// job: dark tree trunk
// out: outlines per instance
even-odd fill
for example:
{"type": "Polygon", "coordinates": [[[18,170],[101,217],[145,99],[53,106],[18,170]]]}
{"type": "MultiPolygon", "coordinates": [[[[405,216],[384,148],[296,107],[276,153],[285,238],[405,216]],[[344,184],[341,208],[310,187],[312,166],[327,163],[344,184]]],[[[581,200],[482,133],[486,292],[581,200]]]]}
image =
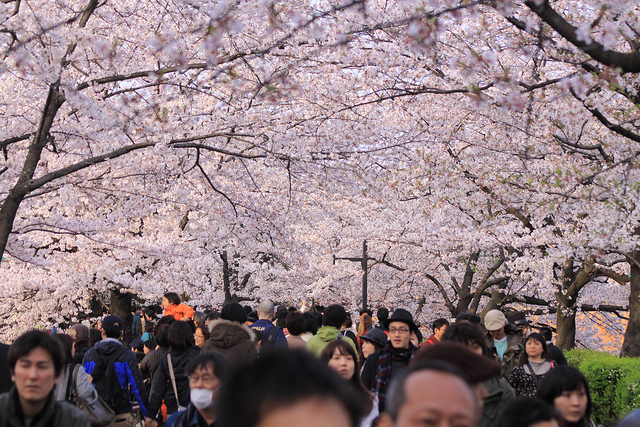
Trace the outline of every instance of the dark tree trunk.
{"type": "Polygon", "coordinates": [[[132,306],[132,297],[130,293],[122,293],[117,289],[111,291],[110,304],[110,314],[119,316],[124,322],[122,342],[128,345],[131,341],[132,335],[132,318],[133,318],[131,310],[132,306]]]}
{"type": "Polygon", "coordinates": [[[470,311],[469,306],[473,299],[473,294],[471,290],[478,260],[480,256],[480,251],[473,251],[468,258],[462,284],[458,291],[458,303],[456,307],[456,315],[461,312],[470,311]]]}
{"type": "Polygon", "coordinates": [[[48,96],[40,122],[38,129],[29,147],[23,166],[21,173],[15,185],[10,189],[8,194],[0,206],[0,262],[1,262],[9,237],[12,231],[14,220],[21,204],[25,197],[33,190],[31,182],[38,164],[40,160],[42,151],[51,140],[50,131],[58,111],[65,101],[64,95],[59,87],[59,80],[50,85],[48,96]]]}
{"type": "Polygon", "coordinates": [[[98,317],[102,316],[104,312],[109,309],[105,305],[101,299],[94,296],[90,299],[89,304],[89,316],[92,317],[98,317]]]}
{"type": "Polygon", "coordinates": [[[568,350],[575,347],[576,321],[577,304],[579,293],[594,277],[604,273],[595,267],[595,257],[590,257],[584,263],[581,268],[574,269],[574,261],[566,261],[563,267],[562,290],[556,293],[556,297],[558,305],[557,310],[557,321],[556,325],[557,331],[557,346],[563,350],[568,350]]]}
{"type": "Polygon", "coordinates": [[[574,295],[572,286],[576,279],[576,274],[574,270],[574,265],[573,261],[566,261],[563,267],[562,286],[562,291],[556,292],[556,298],[558,306],[556,316],[556,345],[563,350],[568,350],[575,347],[575,336],[576,328],[575,324],[576,314],[576,306],[575,308],[576,299],[574,295]]]}
{"type": "Polygon", "coordinates": [[[558,297],[558,309],[556,315],[556,331],[557,335],[556,340],[556,345],[563,350],[568,350],[574,348],[575,344],[576,326],[576,313],[574,303],[566,300],[563,304],[558,297]]]}
{"type": "Polygon", "coordinates": [[[225,297],[224,302],[225,304],[229,303],[233,301],[233,297],[231,291],[231,269],[229,265],[228,256],[227,252],[225,251],[220,254],[221,258],[223,262],[223,288],[225,297]]]}
{"type": "Polygon", "coordinates": [[[637,264],[640,263],[640,251],[633,251],[630,256],[629,262],[630,266],[630,285],[629,308],[629,319],[620,355],[622,357],[636,357],[640,356],[640,269],[637,264]]]}

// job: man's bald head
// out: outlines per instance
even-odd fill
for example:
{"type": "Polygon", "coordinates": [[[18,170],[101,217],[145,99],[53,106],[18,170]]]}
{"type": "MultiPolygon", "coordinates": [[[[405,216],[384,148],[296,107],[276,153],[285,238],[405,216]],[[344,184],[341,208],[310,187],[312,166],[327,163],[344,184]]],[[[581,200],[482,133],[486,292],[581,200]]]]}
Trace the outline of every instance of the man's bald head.
{"type": "Polygon", "coordinates": [[[262,319],[272,320],[274,313],[274,304],[272,301],[268,300],[264,300],[259,304],[258,309],[259,318],[262,319]]]}

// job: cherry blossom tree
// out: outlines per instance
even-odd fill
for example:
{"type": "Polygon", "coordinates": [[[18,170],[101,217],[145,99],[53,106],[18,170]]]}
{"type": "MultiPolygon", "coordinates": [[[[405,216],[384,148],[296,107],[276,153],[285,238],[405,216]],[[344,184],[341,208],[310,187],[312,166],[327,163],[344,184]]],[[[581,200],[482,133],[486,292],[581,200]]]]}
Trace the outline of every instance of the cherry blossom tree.
{"type": "MultiPolygon", "coordinates": [[[[5,331],[38,315],[43,324],[69,320],[107,291],[149,300],[172,288],[199,306],[266,296],[287,305],[336,302],[358,307],[360,270],[351,263],[333,263],[333,257],[353,257],[366,239],[371,250],[369,299],[377,304],[411,307],[423,321],[469,309],[480,312],[494,307],[536,310],[541,303],[570,329],[577,309],[625,306],[637,271],[637,155],[638,21],[636,4],[591,2],[317,1],[204,2],[155,0],[133,4],[123,1],[48,2],[20,0],[2,5],[3,115],[0,239],[5,293],[2,308],[5,331]]],[[[631,355],[638,308],[630,303],[627,351],[631,355]]],[[[571,332],[560,336],[566,348],[574,345],[571,332]]]]}

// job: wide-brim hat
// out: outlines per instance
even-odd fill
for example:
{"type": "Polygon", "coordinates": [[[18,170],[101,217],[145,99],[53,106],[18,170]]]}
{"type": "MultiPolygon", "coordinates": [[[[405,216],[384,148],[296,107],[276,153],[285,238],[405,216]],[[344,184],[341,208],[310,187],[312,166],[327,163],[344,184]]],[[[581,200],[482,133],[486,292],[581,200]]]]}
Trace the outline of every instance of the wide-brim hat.
{"type": "Polygon", "coordinates": [[[360,336],[362,340],[368,341],[377,345],[384,347],[388,339],[386,333],[380,329],[374,327],[369,330],[364,336],[360,336]]]}
{"type": "Polygon", "coordinates": [[[385,328],[389,329],[390,323],[395,322],[401,322],[405,323],[409,326],[412,331],[414,331],[418,329],[414,322],[413,323],[413,318],[411,314],[406,310],[401,308],[397,308],[393,313],[391,317],[387,320],[384,323],[385,328]]]}

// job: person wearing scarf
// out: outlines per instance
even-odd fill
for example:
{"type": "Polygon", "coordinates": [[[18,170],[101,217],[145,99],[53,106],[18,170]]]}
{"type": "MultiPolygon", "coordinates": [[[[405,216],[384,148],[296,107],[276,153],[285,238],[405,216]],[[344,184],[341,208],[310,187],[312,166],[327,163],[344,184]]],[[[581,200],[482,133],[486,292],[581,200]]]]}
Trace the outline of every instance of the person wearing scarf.
{"type": "Polygon", "coordinates": [[[389,385],[392,379],[405,371],[418,349],[410,341],[411,330],[418,330],[411,315],[407,310],[399,308],[395,310],[391,317],[385,322],[385,326],[389,331],[389,340],[382,349],[367,358],[362,373],[362,380],[365,386],[377,395],[380,413],[384,412],[389,385]]]}

